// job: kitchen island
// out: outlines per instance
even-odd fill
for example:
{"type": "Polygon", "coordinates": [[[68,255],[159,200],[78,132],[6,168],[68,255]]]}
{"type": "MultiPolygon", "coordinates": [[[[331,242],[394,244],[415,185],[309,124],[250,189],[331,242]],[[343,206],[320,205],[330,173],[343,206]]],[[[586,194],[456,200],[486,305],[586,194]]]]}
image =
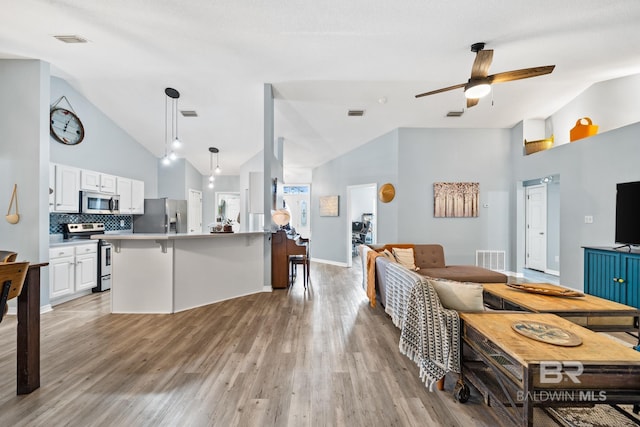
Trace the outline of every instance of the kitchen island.
{"type": "Polygon", "coordinates": [[[144,233],[104,235],[91,237],[109,241],[113,245],[112,268],[111,313],[173,313],[237,297],[271,290],[271,286],[265,286],[264,260],[265,232],[240,232],[235,233],[187,234],[148,234],[144,233]]]}

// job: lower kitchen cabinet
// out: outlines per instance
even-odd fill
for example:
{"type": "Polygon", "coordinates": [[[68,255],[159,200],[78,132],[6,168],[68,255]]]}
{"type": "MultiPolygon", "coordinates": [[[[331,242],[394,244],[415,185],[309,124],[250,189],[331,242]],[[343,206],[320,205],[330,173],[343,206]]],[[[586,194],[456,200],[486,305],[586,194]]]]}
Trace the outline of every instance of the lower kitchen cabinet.
{"type": "Polygon", "coordinates": [[[626,251],[603,247],[584,247],[584,289],[586,293],[634,307],[640,308],[640,251],[626,251]]]}
{"type": "Polygon", "coordinates": [[[86,292],[79,294],[80,292],[90,290],[97,286],[97,242],[88,243],[70,246],[58,246],[50,248],[49,252],[50,258],[49,262],[50,274],[50,300],[62,299],[68,300],[73,298],[78,293],[78,296],[86,294],[86,292]]]}

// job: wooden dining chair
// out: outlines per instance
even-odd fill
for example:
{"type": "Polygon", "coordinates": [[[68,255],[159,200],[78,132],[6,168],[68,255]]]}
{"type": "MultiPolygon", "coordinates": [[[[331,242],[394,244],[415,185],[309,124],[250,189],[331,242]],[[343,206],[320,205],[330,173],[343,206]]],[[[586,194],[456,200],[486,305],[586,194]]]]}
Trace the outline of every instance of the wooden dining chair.
{"type": "Polygon", "coordinates": [[[307,284],[309,280],[310,269],[309,238],[304,238],[300,237],[297,241],[301,244],[304,244],[306,247],[306,253],[303,255],[290,255],[289,257],[290,271],[291,269],[290,276],[293,285],[293,282],[297,276],[297,266],[302,264],[303,268],[303,279],[304,289],[307,289],[307,284]]]}
{"type": "Polygon", "coordinates": [[[15,262],[17,256],[16,252],[4,250],[0,250],[0,262],[15,262]]]}
{"type": "Polygon", "coordinates": [[[0,283],[1,287],[0,294],[0,323],[8,310],[7,301],[19,296],[23,286],[29,266],[29,262],[9,262],[7,263],[0,263],[0,283]]]}

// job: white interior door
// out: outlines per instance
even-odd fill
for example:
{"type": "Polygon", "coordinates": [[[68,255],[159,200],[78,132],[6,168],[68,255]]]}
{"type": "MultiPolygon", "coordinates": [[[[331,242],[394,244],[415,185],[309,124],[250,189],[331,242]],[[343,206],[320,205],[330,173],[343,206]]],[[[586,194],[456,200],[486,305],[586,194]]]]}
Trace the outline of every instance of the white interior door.
{"type": "Polygon", "coordinates": [[[542,271],[546,271],[547,225],[547,197],[546,184],[542,184],[528,187],[526,187],[526,254],[525,267],[531,269],[542,271]]]}
{"type": "Polygon", "coordinates": [[[187,228],[189,234],[198,233],[203,233],[202,222],[202,192],[197,190],[189,189],[188,201],[188,205],[187,228]]]}

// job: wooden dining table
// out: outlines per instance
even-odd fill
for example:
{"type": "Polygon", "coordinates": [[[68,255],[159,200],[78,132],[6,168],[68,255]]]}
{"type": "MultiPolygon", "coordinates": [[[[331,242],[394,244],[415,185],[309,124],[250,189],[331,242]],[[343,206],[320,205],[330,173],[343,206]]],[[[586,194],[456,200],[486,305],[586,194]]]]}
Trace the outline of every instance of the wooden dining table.
{"type": "Polygon", "coordinates": [[[48,261],[43,263],[30,264],[21,293],[18,297],[17,306],[17,395],[28,394],[40,387],[40,269],[48,265],[48,261]]]}

